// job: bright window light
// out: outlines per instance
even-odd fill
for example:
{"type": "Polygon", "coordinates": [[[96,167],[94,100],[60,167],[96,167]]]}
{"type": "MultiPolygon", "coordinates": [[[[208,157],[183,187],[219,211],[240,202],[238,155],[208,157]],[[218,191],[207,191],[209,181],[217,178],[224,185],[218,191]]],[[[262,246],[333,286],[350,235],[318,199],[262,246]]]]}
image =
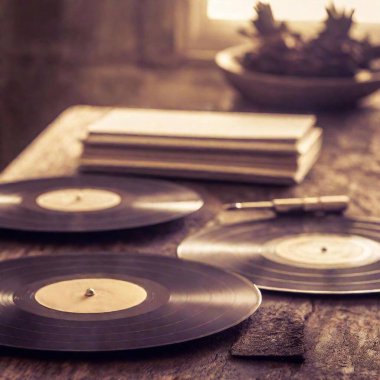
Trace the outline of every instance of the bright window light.
{"type": "MultiPolygon", "coordinates": [[[[325,18],[325,6],[331,4],[331,0],[268,0],[264,2],[271,4],[275,17],[280,20],[299,21],[318,21],[325,18]]],[[[216,20],[246,20],[251,18],[253,14],[253,7],[257,1],[247,0],[208,0],[208,18],[216,20]]],[[[343,7],[349,9],[355,9],[355,18],[358,22],[367,23],[380,23],[380,0],[334,0],[334,4],[339,8],[343,7]]]]}

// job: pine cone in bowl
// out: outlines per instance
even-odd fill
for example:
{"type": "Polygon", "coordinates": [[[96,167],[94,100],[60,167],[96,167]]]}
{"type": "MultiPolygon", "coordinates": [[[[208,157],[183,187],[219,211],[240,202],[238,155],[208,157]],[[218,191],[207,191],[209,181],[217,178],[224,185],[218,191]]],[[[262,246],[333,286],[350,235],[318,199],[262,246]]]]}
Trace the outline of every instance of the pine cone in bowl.
{"type": "Polygon", "coordinates": [[[255,43],[255,49],[246,53],[241,62],[244,67],[250,70],[273,74],[307,77],[353,77],[360,69],[368,68],[370,64],[372,47],[368,39],[361,40],[353,39],[350,35],[353,24],[354,11],[338,11],[333,4],[326,9],[327,15],[322,31],[314,38],[306,40],[300,35],[291,31],[286,24],[277,22],[274,18],[270,5],[259,2],[255,8],[257,18],[251,21],[255,32],[242,31],[244,35],[250,37],[255,43]]]}
{"type": "Polygon", "coordinates": [[[275,21],[269,4],[258,3],[256,7],[257,18],[253,20],[251,29],[240,32],[250,39],[250,43],[225,49],[217,54],[215,60],[229,82],[245,97],[258,105],[273,108],[299,110],[334,109],[351,106],[380,88],[380,62],[376,67],[376,57],[380,57],[380,47],[372,46],[368,39],[359,40],[351,37],[350,33],[353,23],[353,12],[339,11],[332,5],[327,8],[327,18],[320,33],[312,38],[307,39],[291,30],[286,23],[275,21]]]}

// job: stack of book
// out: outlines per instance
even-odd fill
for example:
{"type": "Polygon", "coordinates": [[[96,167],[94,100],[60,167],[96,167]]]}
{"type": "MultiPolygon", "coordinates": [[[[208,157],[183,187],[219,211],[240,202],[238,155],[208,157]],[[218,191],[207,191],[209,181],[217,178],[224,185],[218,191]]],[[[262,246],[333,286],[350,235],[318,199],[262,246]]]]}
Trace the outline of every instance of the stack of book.
{"type": "Polygon", "coordinates": [[[322,130],[314,125],[316,121],[313,115],[265,114],[179,111],[125,109],[115,109],[89,127],[88,134],[85,140],[80,166],[82,171],[105,172],[119,172],[131,174],[224,180],[251,182],[290,184],[301,182],[312,167],[319,155],[322,141],[322,130]]]}

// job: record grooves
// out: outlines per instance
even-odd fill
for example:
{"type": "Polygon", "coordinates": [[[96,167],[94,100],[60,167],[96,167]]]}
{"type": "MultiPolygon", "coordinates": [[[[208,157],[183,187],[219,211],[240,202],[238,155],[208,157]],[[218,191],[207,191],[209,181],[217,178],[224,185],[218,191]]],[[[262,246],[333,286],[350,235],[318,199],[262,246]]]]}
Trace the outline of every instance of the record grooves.
{"type": "Polygon", "coordinates": [[[149,226],[178,219],[194,212],[202,207],[203,201],[195,192],[180,185],[165,181],[133,177],[83,175],[75,177],[61,177],[29,180],[0,184],[0,228],[37,232],[91,232],[117,230],[149,226]]]}
{"type": "Polygon", "coordinates": [[[236,272],[251,280],[261,289],[302,293],[339,294],[380,293],[380,223],[375,221],[356,220],[341,216],[332,215],[330,216],[283,216],[269,220],[214,227],[201,232],[185,240],[178,248],[178,256],[184,259],[207,263],[236,272]]]}
{"type": "Polygon", "coordinates": [[[207,336],[238,324],[251,315],[260,306],[261,296],[257,288],[242,277],[203,264],[187,262],[173,258],[155,256],[105,253],[100,254],[41,256],[0,262],[0,345],[18,348],[60,351],[113,351],[146,348],[178,343],[207,336]],[[69,284],[67,293],[55,292],[55,286],[65,281],[69,284]],[[144,296],[137,294],[137,300],[133,289],[143,289],[144,296]],[[67,312],[63,310],[79,306],[79,310],[67,312]],[[130,294],[123,289],[124,285],[131,289],[130,294]],[[57,303],[59,307],[44,305],[45,301],[49,305],[57,303]],[[120,300],[121,309],[114,305],[120,300]],[[118,289],[118,283],[125,284],[118,289]],[[44,293],[36,298],[38,292],[44,293]],[[133,297],[133,303],[127,306],[133,297]],[[102,312],[98,309],[101,304],[102,312]]]}

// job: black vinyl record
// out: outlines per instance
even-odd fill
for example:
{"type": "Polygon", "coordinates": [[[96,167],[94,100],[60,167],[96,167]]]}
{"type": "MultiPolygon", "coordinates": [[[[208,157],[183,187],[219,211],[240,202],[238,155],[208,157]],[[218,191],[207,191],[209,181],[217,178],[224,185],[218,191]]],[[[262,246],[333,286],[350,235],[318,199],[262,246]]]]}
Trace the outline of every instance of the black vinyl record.
{"type": "Polygon", "coordinates": [[[203,205],[203,201],[194,191],[170,182],[136,177],[122,177],[83,175],[84,176],[36,179],[0,184],[0,228],[28,231],[53,232],[90,232],[116,230],[148,226],[175,220],[198,210],[203,205]]]}
{"type": "Polygon", "coordinates": [[[331,216],[283,216],[267,220],[220,226],[204,230],[182,242],[178,249],[178,256],[181,258],[210,264],[236,272],[251,280],[261,289],[305,293],[337,294],[368,293],[380,292],[380,221],[352,219],[343,216],[329,215],[331,216]]]}
{"type": "Polygon", "coordinates": [[[42,256],[0,262],[0,345],[17,348],[56,351],[81,351],[86,352],[128,350],[160,346],[183,342],[207,336],[234,326],[250,316],[260,306],[261,298],[259,290],[247,280],[239,276],[204,264],[188,262],[174,258],[144,255],[102,254],[42,256]]]}

